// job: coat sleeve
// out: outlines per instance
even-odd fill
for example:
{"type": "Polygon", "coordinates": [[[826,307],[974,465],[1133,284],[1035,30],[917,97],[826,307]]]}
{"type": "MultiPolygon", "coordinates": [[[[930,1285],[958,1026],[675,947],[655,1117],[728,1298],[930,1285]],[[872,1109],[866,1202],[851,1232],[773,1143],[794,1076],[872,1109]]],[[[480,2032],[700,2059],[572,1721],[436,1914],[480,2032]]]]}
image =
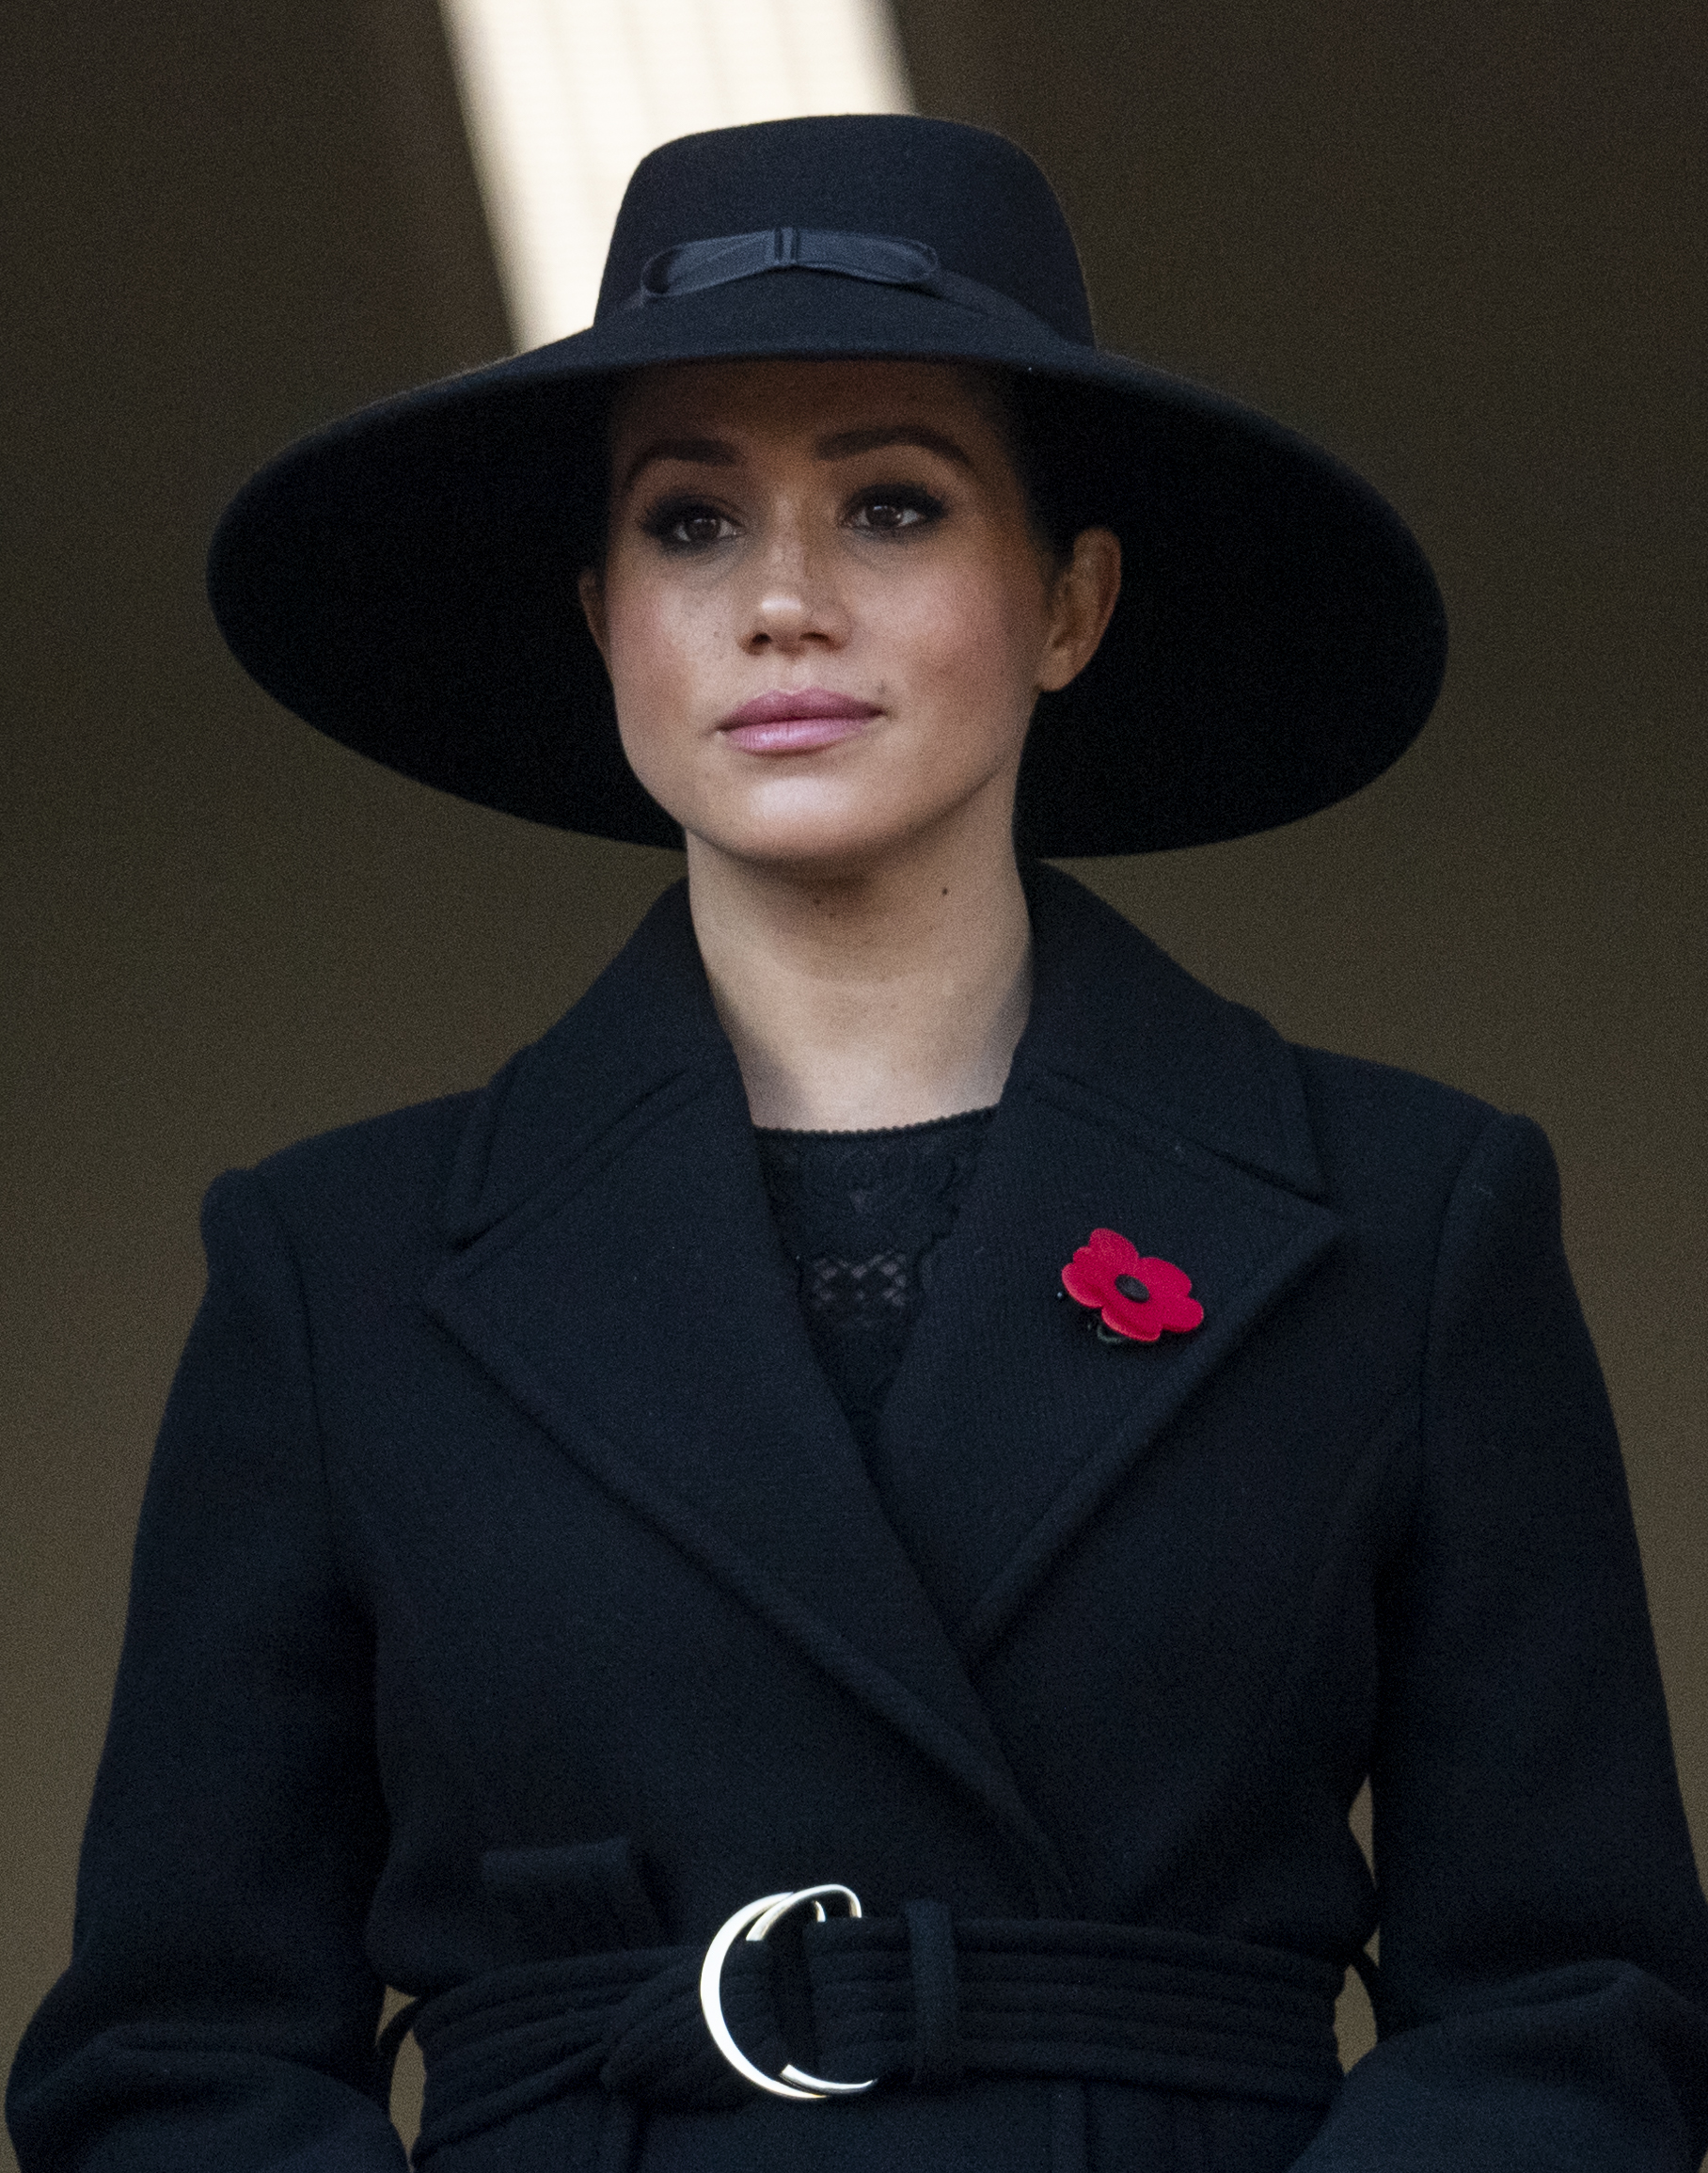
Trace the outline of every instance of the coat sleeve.
{"type": "Polygon", "coordinates": [[[1493,1119],[1462,1169],[1442,1232],[1422,1392],[1415,1514],[1382,1600],[1380,1718],[1371,1770],[1381,1955],[1379,2045],[1358,2064],[1296,2173],[1694,2173],[1708,2139],[1708,1921],[1678,1788],[1635,1535],[1611,1413],[1563,1256],[1555,1165],[1543,1135],[1525,1119],[1493,1119]]]}
{"type": "Polygon", "coordinates": [[[25,2034],[13,2069],[7,2107],[23,2173],[403,2173],[405,2158],[377,2089],[372,2047],[382,1991],[362,1953],[361,1928],[387,1840],[373,1747],[371,1636],[340,1575],[317,1434],[310,1357],[294,1261],[259,1179],[231,1175],[212,1188],[203,1213],[210,1281],[168,1403],[142,1511],[122,1659],[81,1859],[71,1961],[25,2034]]]}

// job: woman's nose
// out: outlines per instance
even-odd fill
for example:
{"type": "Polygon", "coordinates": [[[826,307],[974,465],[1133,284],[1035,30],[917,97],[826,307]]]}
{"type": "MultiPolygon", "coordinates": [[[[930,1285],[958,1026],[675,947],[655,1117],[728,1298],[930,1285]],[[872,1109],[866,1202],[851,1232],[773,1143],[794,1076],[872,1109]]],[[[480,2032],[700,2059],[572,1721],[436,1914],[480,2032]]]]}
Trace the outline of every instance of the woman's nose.
{"type": "Polygon", "coordinates": [[[815,644],[835,649],[848,638],[847,610],[834,577],[831,554],[814,547],[809,538],[791,528],[771,536],[753,565],[754,579],[742,646],[752,652],[772,648],[788,655],[815,644]]]}

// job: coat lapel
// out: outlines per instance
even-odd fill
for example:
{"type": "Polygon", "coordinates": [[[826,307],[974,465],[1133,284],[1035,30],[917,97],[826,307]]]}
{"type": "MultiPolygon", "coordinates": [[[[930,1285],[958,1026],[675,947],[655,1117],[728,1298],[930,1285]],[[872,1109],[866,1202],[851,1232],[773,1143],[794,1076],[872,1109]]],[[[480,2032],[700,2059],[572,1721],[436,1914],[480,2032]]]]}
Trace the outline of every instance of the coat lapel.
{"type": "Polygon", "coordinates": [[[1311,1197],[1322,1190],[1294,1061],[1285,1043],[1260,1020],[1206,991],[1078,884],[1042,867],[1029,879],[1037,967],[1034,1013],[956,1228],[934,1258],[928,1301],[884,1412],[875,1473],[888,1513],[968,1668],[974,1669],[1111,1490],[1137,1465],[1171,1420],[1336,1237],[1340,1219],[1311,1197]],[[1089,1332],[1079,1308],[1058,1297],[1060,1267],[1099,1224],[1185,1269],[1206,1311],[1199,1328],[1148,1346],[1105,1347],[1089,1332]]]}
{"type": "Polygon", "coordinates": [[[1061,1861],[1020,1796],[971,1674],[1098,1507],[1181,1407],[1333,1239],[1291,1053],[1262,1023],[1203,989],[1075,882],[1043,867],[1029,877],[1037,963],[1033,1016],[956,1229],[934,1258],[929,1298],[883,1417],[876,1489],[811,1350],[766,1200],[739,1075],[711,1004],[681,886],[666,895],[586,998],[478,1099],[447,1195],[446,1216],[457,1250],[427,1293],[435,1317],[577,1464],[984,1804],[1023,1856],[1046,1911],[1072,1912],[1061,1861]],[[1207,1318],[1192,1335],[1121,1351],[1100,1346],[1057,1293],[1060,1267],[1098,1223],[1113,1226],[1191,1274],[1207,1318]]]}
{"type": "Polygon", "coordinates": [[[467,1132],[447,1207],[460,1251],[433,1282],[427,1301],[439,1321],[599,1485],[628,1505],[985,1804],[1029,1862],[1042,1905],[1062,1907],[1068,1884],[1052,1845],[1018,1795],[987,1715],[873,1488],[846,1424],[811,1352],[763,1188],[739,1075],[713,1011],[680,888],[660,901],[625,952],[571,1014],[496,1081],[467,1132]]]}

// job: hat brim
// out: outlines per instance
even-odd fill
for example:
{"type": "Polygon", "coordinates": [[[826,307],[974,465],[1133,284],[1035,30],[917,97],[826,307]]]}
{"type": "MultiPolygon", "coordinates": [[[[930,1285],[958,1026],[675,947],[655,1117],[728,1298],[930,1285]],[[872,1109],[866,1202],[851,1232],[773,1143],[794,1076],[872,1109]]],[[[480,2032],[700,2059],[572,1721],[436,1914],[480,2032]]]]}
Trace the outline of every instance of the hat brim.
{"type": "Polygon", "coordinates": [[[680,832],[627,769],[604,667],[583,624],[575,591],[608,491],[604,421],[612,377],[661,362],[772,357],[923,358],[992,364],[1046,387],[1083,470],[1070,479],[1073,503],[1123,539],[1123,596],[1096,658],[1068,689],[1040,700],[1021,770],[1016,831],[1026,849],[1044,855],[1126,853],[1225,840],[1283,824],[1349,796],[1396,761],[1427,720],[1446,665],[1446,615],[1427,560],[1391,506],[1339,462],[1295,434],[1216,392],[1060,337],[1046,325],[831,275],[793,269],[610,316],[573,338],[377,404],[297,442],[253,477],[225,512],[209,554],[209,593],[222,634],[245,670],[307,722],[398,771],[480,803],[555,826],[640,844],[678,844],[680,832]]]}

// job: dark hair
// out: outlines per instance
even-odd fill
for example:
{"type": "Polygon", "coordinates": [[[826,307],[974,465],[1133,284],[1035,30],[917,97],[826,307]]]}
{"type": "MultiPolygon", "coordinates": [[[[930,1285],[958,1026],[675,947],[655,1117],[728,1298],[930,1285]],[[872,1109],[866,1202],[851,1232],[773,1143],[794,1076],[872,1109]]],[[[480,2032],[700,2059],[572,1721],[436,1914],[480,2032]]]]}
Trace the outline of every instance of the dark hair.
{"type": "Polygon", "coordinates": [[[1080,420],[1060,387],[1012,372],[979,367],[967,372],[987,392],[1025,500],[1030,525],[1048,561],[1058,570],[1071,559],[1075,538],[1083,529],[1099,524],[1088,499],[1083,471],[1084,450],[1080,420]]]}

